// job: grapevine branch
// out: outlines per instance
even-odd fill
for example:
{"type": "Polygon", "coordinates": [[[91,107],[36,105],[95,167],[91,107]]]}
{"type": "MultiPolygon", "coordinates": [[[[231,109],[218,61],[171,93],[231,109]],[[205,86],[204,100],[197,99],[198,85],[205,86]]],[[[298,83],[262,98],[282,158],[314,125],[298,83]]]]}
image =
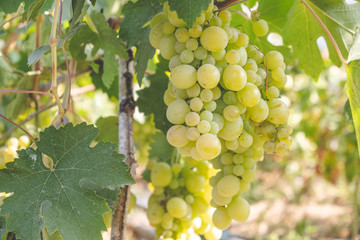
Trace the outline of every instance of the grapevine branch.
{"type": "Polygon", "coordinates": [[[39,91],[25,90],[9,89],[0,89],[0,93],[21,93],[38,94],[46,95],[48,96],[52,96],[52,94],[47,92],[39,91]]]}
{"type": "Polygon", "coordinates": [[[38,138],[34,138],[30,133],[20,126],[4,116],[5,115],[0,114],[0,117],[7,121],[8,122],[12,124],[23,131],[33,142],[35,142],[39,139],[38,138]]]}
{"type": "MultiPolygon", "coordinates": [[[[126,156],[125,162],[130,166],[130,171],[133,177],[135,177],[136,159],[135,161],[133,150],[133,115],[135,107],[135,103],[133,97],[133,91],[132,87],[133,81],[133,71],[134,67],[133,64],[132,51],[128,50],[129,60],[119,60],[119,100],[120,104],[119,109],[119,153],[125,154],[126,156]]],[[[128,211],[128,203],[130,195],[130,186],[128,185],[122,187],[118,202],[112,220],[111,240],[125,240],[126,238],[125,232],[127,211],[128,211]]]]}
{"type": "Polygon", "coordinates": [[[334,47],[339,58],[344,65],[347,66],[347,64],[341,53],[341,52],[335,40],[330,32],[326,26],[319,17],[314,11],[308,3],[304,0],[300,0],[315,18],[320,25],[326,33],[330,40],[333,46],[334,47]]]}

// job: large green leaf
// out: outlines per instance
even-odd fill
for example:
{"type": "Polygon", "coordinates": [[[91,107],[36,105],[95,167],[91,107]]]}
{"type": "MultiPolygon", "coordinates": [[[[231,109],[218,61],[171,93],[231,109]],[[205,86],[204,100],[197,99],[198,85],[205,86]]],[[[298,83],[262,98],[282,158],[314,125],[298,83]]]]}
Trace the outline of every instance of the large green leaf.
{"type": "Polygon", "coordinates": [[[105,20],[103,15],[97,11],[93,11],[90,15],[92,21],[98,33],[98,38],[103,48],[104,52],[104,72],[102,78],[104,85],[108,88],[110,87],[114,79],[114,77],[118,75],[118,62],[115,55],[117,55],[121,58],[126,59],[128,56],[126,50],[125,52],[125,47],[121,41],[117,36],[116,32],[112,29],[111,29],[109,25],[105,20]]]}
{"type": "Polygon", "coordinates": [[[84,61],[86,58],[85,50],[86,44],[90,43],[94,45],[94,49],[98,49],[100,46],[100,41],[96,33],[91,30],[88,25],[85,25],[78,33],[71,38],[69,46],[69,49],[72,56],[74,58],[78,61],[84,61]]]}
{"type": "Polygon", "coordinates": [[[169,79],[165,72],[168,71],[168,61],[159,56],[160,61],[157,65],[156,73],[148,77],[150,81],[150,87],[145,88],[141,90],[137,91],[137,93],[139,96],[137,103],[140,111],[147,115],[154,114],[154,118],[155,126],[159,129],[165,134],[171,125],[168,121],[166,117],[166,111],[167,107],[163,100],[163,94],[167,88],[169,79]]]}
{"type": "Polygon", "coordinates": [[[122,12],[124,19],[120,26],[120,30],[119,34],[120,38],[126,41],[128,47],[136,46],[137,50],[135,56],[136,69],[137,79],[140,86],[148,63],[148,60],[152,58],[155,52],[148,39],[150,30],[148,23],[154,15],[160,11],[162,7],[157,0],[140,0],[136,2],[128,1],[124,6],[122,12]]]}
{"type": "Polygon", "coordinates": [[[13,192],[12,196],[5,199],[0,211],[1,216],[9,214],[7,221],[7,230],[16,232],[17,237],[23,239],[40,239],[40,229],[46,227],[50,235],[58,230],[64,239],[101,239],[101,230],[106,230],[103,220],[103,214],[110,210],[104,198],[110,196],[102,191],[96,193],[94,189],[105,189],[119,193],[120,186],[135,183],[128,171],[128,166],[123,162],[124,156],[115,152],[116,144],[99,142],[95,147],[88,147],[99,132],[95,127],[83,123],[73,127],[71,123],[57,130],[53,125],[40,133],[40,141],[36,143],[37,149],[28,148],[17,152],[19,157],[13,162],[7,164],[5,169],[0,170],[0,192],[13,192]]]}
{"type": "Polygon", "coordinates": [[[29,8],[30,6],[34,1],[35,0],[1,0],[0,3],[0,9],[6,13],[11,13],[16,12],[20,4],[23,2],[25,3],[25,10],[29,8]]]}
{"type": "Polygon", "coordinates": [[[111,117],[107,117],[103,118],[104,117],[99,118],[96,122],[96,126],[99,128],[100,132],[96,139],[96,140],[101,141],[111,142],[117,144],[118,142],[118,117],[116,116],[109,116],[111,117]]]}
{"type": "Polygon", "coordinates": [[[170,8],[172,11],[176,11],[179,17],[185,21],[190,28],[198,17],[201,15],[201,11],[206,10],[208,9],[209,5],[211,2],[211,0],[181,0],[183,1],[175,0],[168,0],[170,8]]]}
{"type": "Polygon", "coordinates": [[[350,49],[348,58],[348,62],[354,61],[355,60],[359,60],[360,58],[360,32],[359,30],[356,34],[356,39],[355,37],[354,43],[350,49]]]}

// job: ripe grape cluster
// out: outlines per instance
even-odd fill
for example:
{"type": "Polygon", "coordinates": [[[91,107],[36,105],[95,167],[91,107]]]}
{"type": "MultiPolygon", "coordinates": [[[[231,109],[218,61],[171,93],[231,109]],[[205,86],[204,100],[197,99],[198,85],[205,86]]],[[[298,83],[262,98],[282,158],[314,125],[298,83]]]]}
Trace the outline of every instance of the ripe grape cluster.
{"type": "MultiPolygon", "coordinates": [[[[160,51],[161,56],[169,60],[170,80],[164,95],[164,102],[168,107],[166,113],[167,119],[174,125],[167,131],[167,140],[182,156],[198,161],[209,160],[213,168],[220,170],[208,180],[212,188],[210,205],[216,209],[212,215],[212,222],[217,229],[225,229],[229,227],[232,220],[242,222],[246,220],[250,213],[249,203],[240,195],[250,189],[250,184],[255,178],[256,162],[262,159],[264,153],[285,155],[289,152],[291,128],[287,123],[289,112],[287,106],[280,97],[280,89],[286,84],[285,65],[282,54],[277,51],[270,51],[265,54],[249,40],[248,34],[230,26],[232,15],[228,10],[219,11],[213,4],[197,18],[193,26],[188,26],[165,2],[163,11],[153,17],[150,24],[151,28],[149,39],[152,46],[160,51]]],[[[253,32],[260,37],[266,36],[268,29],[267,21],[256,19],[253,23],[253,32]]],[[[156,212],[170,212],[171,206],[159,204],[157,199],[156,212]]],[[[182,198],[183,208],[176,202],[177,210],[182,209],[182,214],[186,214],[186,201],[182,198]]],[[[164,183],[165,174],[162,174],[162,183],[164,183]]],[[[166,175],[171,179],[171,171],[166,175]]],[[[179,214],[176,218],[184,218],[179,214]]]]}
{"type": "Polygon", "coordinates": [[[12,137],[11,138],[7,140],[4,147],[0,148],[0,169],[6,168],[5,167],[6,163],[14,161],[14,160],[17,156],[17,155],[16,151],[20,149],[28,147],[30,144],[30,140],[27,135],[23,135],[18,138],[12,137]]]}

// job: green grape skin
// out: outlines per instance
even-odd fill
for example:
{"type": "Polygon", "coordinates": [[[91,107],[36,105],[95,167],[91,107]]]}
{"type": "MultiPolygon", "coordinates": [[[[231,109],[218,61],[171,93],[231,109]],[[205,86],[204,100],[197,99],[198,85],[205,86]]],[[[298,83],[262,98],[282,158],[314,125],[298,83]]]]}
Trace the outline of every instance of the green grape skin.
{"type": "Polygon", "coordinates": [[[205,110],[201,112],[200,117],[201,120],[205,120],[211,122],[213,119],[213,113],[211,111],[205,110]]]}
{"type": "Polygon", "coordinates": [[[168,107],[166,112],[166,116],[169,121],[170,122],[174,124],[182,124],[185,122],[185,118],[186,114],[190,112],[190,108],[189,106],[184,100],[180,99],[177,99],[171,103],[168,107]]]}
{"type": "Polygon", "coordinates": [[[227,211],[230,217],[235,220],[239,222],[243,222],[247,220],[250,214],[250,208],[249,204],[243,197],[239,196],[235,198],[231,201],[231,202],[227,207],[227,211]]]}
{"type": "Polygon", "coordinates": [[[227,67],[226,67],[223,73],[223,80],[226,88],[233,91],[238,91],[245,87],[245,85],[247,81],[247,76],[245,71],[241,66],[237,65],[231,65],[227,67]]]}
{"type": "Polygon", "coordinates": [[[151,203],[153,204],[149,204],[149,206],[146,212],[147,217],[149,220],[150,224],[154,226],[161,223],[163,215],[165,212],[163,208],[160,204],[156,203],[151,203]]]}
{"type": "Polygon", "coordinates": [[[200,121],[200,115],[198,113],[194,112],[191,112],[187,113],[185,117],[185,121],[188,126],[196,126],[200,121]]]}
{"type": "Polygon", "coordinates": [[[249,38],[247,34],[243,33],[239,33],[241,34],[238,34],[238,38],[236,42],[234,43],[239,47],[247,47],[249,42],[249,38]]]}
{"type": "Polygon", "coordinates": [[[269,109],[268,105],[265,100],[261,99],[260,99],[258,103],[255,106],[247,108],[247,112],[250,119],[254,121],[259,123],[264,121],[268,118],[269,114],[269,109]]]}
{"type": "Polygon", "coordinates": [[[208,160],[212,159],[216,157],[220,154],[221,148],[221,144],[219,140],[215,135],[208,133],[202,135],[197,139],[196,144],[196,149],[200,156],[204,159],[208,159],[208,160]]]}
{"type": "Polygon", "coordinates": [[[192,127],[190,128],[188,128],[186,133],[186,137],[191,141],[196,141],[200,136],[200,132],[196,129],[198,128],[192,127]]]}
{"type": "Polygon", "coordinates": [[[269,29],[268,24],[265,20],[259,19],[261,20],[255,21],[252,24],[252,29],[255,35],[260,37],[265,36],[268,32],[269,29]]]}
{"type": "Polygon", "coordinates": [[[228,205],[230,203],[232,198],[230,197],[224,197],[219,194],[217,188],[217,186],[214,186],[212,192],[212,199],[217,205],[222,206],[228,205]]]}
{"type": "Polygon", "coordinates": [[[270,52],[266,53],[266,60],[268,69],[272,70],[280,67],[284,60],[282,54],[280,52],[276,51],[268,51],[270,52]]]}
{"type": "Polygon", "coordinates": [[[226,91],[223,96],[223,100],[226,105],[232,105],[236,103],[237,101],[237,96],[235,92],[230,91],[226,91]]]}
{"type": "Polygon", "coordinates": [[[217,62],[218,61],[223,60],[226,54],[226,50],[224,49],[221,50],[217,52],[212,52],[211,54],[214,58],[217,62]]]}
{"type": "Polygon", "coordinates": [[[209,132],[211,130],[211,126],[210,122],[205,120],[201,120],[197,125],[197,129],[200,133],[204,134],[209,132]]]}
{"type": "MultiPolygon", "coordinates": [[[[239,164],[237,165],[235,165],[233,169],[233,174],[237,176],[241,176],[244,172],[245,171],[243,166],[239,164]]],[[[241,186],[241,183],[240,184],[241,186]]]]}
{"type": "Polygon", "coordinates": [[[196,112],[199,112],[203,107],[203,101],[199,98],[197,97],[190,100],[190,109],[196,112]]]}
{"type": "MultiPolygon", "coordinates": [[[[240,179],[237,177],[233,175],[227,175],[222,178],[222,180],[221,178],[217,184],[217,190],[219,194],[220,195],[224,197],[232,197],[236,195],[239,192],[240,188],[240,179]]],[[[246,173],[245,171],[244,175],[246,173]]]]}
{"type": "Polygon", "coordinates": [[[226,33],[222,28],[215,26],[211,26],[203,30],[203,31],[200,37],[200,41],[202,46],[207,50],[213,52],[217,52],[223,50],[227,46],[228,42],[228,37],[226,33]]]}
{"type": "Polygon", "coordinates": [[[152,28],[149,35],[149,41],[152,47],[154,47],[156,49],[160,49],[160,43],[164,35],[162,31],[162,25],[160,22],[159,24],[152,28]]]}
{"type": "Polygon", "coordinates": [[[202,48],[204,47],[199,47],[194,51],[194,55],[195,59],[202,60],[206,59],[207,55],[208,57],[206,49],[202,48]]]}
{"type": "Polygon", "coordinates": [[[222,21],[224,24],[229,23],[230,23],[232,16],[230,12],[231,11],[225,10],[224,10],[220,12],[218,16],[222,21]]]}
{"type": "Polygon", "coordinates": [[[186,89],[191,87],[196,83],[197,73],[196,69],[193,66],[189,65],[178,65],[171,71],[171,75],[170,80],[173,85],[178,88],[182,89],[186,89]]]}
{"type": "Polygon", "coordinates": [[[156,187],[164,187],[170,184],[172,178],[172,174],[170,166],[166,163],[162,162],[158,163],[157,163],[152,167],[151,172],[151,180],[152,184],[156,187]]]}
{"type": "Polygon", "coordinates": [[[240,136],[238,141],[241,146],[245,148],[247,148],[251,146],[253,142],[253,138],[251,134],[250,134],[245,131],[243,131],[243,132],[240,136]]]}
{"type": "Polygon", "coordinates": [[[204,102],[210,102],[212,100],[213,96],[213,94],[211,90],[209,89],[203,89],[202,91],[201,89],[200,95],[200,99],[204,102]]]}
{"type": "Polygon", "coordinates": [[[162,29],[163,33],[167,35],[172,34],[175,30],[175,26],[173,25],[169,22],[164,22],[162,25],[162,29]]]}
{"type": "Polygon", "coordinates": [[[190,49],[186,49],[182,51],[180,55],[180,59],[182,63],[187,64],[191,63],[194,59],[194,55],[193,51],[189,50],[190,49]]]}
{"type": "Polygon", "coordinates": [[[187,129],[185,126],[181,125],[173,125],[167,132],[167,139],[170,145],[174,146],[175,147],[184,147],[189,141],[187,137],[187,129]]]}
{"type": "Polygon", "coordinates": [[[193,27],[188,30],[190,37],[195,38],[197,38],[201,36],[202,31],[202,27],[198,24],[197,25],[196,23],[192,26],[193,27]]]}
{"type": "Polygon", "coordinates": [[[220,207],[216,209],[212,217],[213,225],[219,229],[224,230],[228,228],[231,224],[231,220],[232,220],[225,207],[220,207]]]}
{"type": "Polygon", "coordinates": [[[198,196],[196,196],[193,203],[192,202],[191,206],[196,217],[197,216],[203,214],[207,212],[209,208],[209,206],[204,197],[198,196]]]}
{"type": "Polygon", "coordinates": [[[246,169],[243,175],[242,176],[242,180],[246,182],[253,182],[251,181],[255,180],[255,170],[251,169],[246,169]]]}
{"type": "Polygon", "coordinates": [[[180,59],[180,55],[175,55],[170,59],[169,64],[169,68],[171,72],[175,67],[176,67],[182,64],[181,60],[180,59]]]}
{"type": "Polygon", "coordinates": [[[170,60],[175,54],[176,56],[175,45],[176,40],[174,35],[166,35],[164,36],[163,36],[160,42],[159,49],[160,49],[160,53],[166,60],[170,60]]]}
{"type": "Polygon", "coordinates": [[[223,112],[223,114],[224,118],[228,121],[234,121],[240,117],[240,110],[234,105],[230,105],[226,106],[223,112]]]}
{"type": "Polygon", "coordinates": [[[191,193],[196,193],[201,192],[205,185],[205,177],[194,173],[187,177],[185,185],[187,190],[191,193]]]}
{"type": "Polygon", "coordinates": [[[170,23],[177,27],[182,28],[180,27],[185,27],[186,25],[186,24],[183,20],[179,18],[176,11],[169,11],[168,15],[168,19],[170,23]]]}
{"type": "Polygon", "coordinates": [[[218,84],[220,80],[220,73],[218,69],[213,65],[209,64],[204,64],[198,69],[197,74],[197,78],[199,85],[206,89],[210,89],[215,88],[218,84]]]}
{"type": "Polygon", "coordinates": [[[176,41],[175,44],[174,48],[177,54],[181,54],[182,51],[186,49],[186,43],[184,43],[176,41]]]}
{"type": "Polygon", "coordinates": [[[159,13],[158,13],[151,19],[150,23],[150,27],[153,28],[159,24],[160,23],[167,22],[168,20],[166,14],[165,14],[161,12],[159,13]]]}
{"type": "Polygon", "coordinates": [[[166,205],[166,209],[169,214],[173,217],[176,218],[180,218],[184,217],[187,213],[188,209],[188,205],[186,203],[182,198],[177,197],[173,197],[167,201],[166,205]]]}
{"type": "Polygon", "coordinates": [[[261,94],[258,88],[254,84],[250,83],[246,83],[246,85],[239,91],[237,93],[238,100],[245,106],[248,107],[252,107],[259,103],[259,102],[261,98],[261,94]]]}
{"type": "Polygon", "coordinates": [[[289,112],[287,105],[282,101],[279,99],[272,99],[268,101],[269,113],[267,120],[272,123],[279,125],[280,124],[284,124],[286,123],[288,118],[289,112]]]}
{"type": "Polygon", "coordinates": [[[237,64],[240,60],[241,57],[239,52],[235,50],[231,50],[227,52],[225,56],[226,61],[230,64],[233,65],[237,64]]]}
{"type": "Polygon", "coordinates": [[[196,39],[192,38],[190,38],[190,39],[186,41],[186,48],[192,51],[195,51],[198,47],[198,41],[196,39]]]}
{"type": "Polygon", "coordinates": [[[277,87],[273,86],[272,86],[268,88],[266,92],[266,95],[268,99],[275,99],[279,97],[280,93],[279,89],[277,87]]]}
{"type": "Polygon", "coordinates": [[[223,128],[219,131],[218,136],[227,141],[231,141],[236,139],[239,137],[243,130],[243,122],[241,117],[240,117],[234,121],[229,122],[231,121],[224,120],[224,124],[223,128]]]}

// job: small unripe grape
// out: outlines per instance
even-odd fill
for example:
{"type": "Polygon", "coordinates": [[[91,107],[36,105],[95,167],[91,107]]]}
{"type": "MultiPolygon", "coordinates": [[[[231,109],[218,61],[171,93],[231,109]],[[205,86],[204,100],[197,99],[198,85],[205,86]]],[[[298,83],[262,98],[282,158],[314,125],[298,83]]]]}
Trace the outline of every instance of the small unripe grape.
{"type": "Polygon", "coordinates": [[[194,52],[195,59],[202,60],[206,59],[207,55],[207,51],[202,47],[198,47],[194,52]]]}
{"type": "Polygon", "coordinates": [[[267,53],[266,54],[266,58],[267,62],[266,62],[268,69],[272,70],[277,68],[280,67],[284,60],[282,54],[280,52],[276,51],[271,51],[267,53]]]}
{"type": "Polygon", "coordinates": [[[233,173],[237,176],[241,176],[244,172],[245,171],[243,166],[241,165],[235,165],[233,169],[233,173]]]}
{"type": "Polygon", "coordinates": [[[212,100],[213,96],[213,94],[211,90],[209,89],[203,89],[200,93],[200,97],[203,102],[210,102],[212,100]]]}
{"type": "Polygon", "coordinates": [[[211,111],[205,110],[206,111],[202,111],[200,115],[200,119],[203,120],[205,120],[211,122],[213,119],[213,113],[211,111]]]}
{"type": "Polygon", "coordinates": [[[175,26],[173,25],[169,22],[165,22],[164,24],[163,22],[162,29],[163,33],[168,35],[173,33],[175,30],[175,26]]]}
{"type": "Polygon", "coordinates": [[[221,18],[217,17],[219,16],[215,16],[210,20],[209,24],[210,26],[214,26],[221,27],[222,26],[222,22],[221,18]]]}
{"type": "Polygon", "coordinates": [[[199,112],[201,110],[203,106],[203,102],[200,98],[196,97],[197,98],[193,98],[190,102],[190,109],[194,111],[199,112]]]}
{"type": "Polygon", "coordinates": [[[186,133],[186,137],[191,141],[196,141],[200,135],[200,132],[196,129],[198,128],[192,127],[190,128],[188,128],[186,133]]]}
{"type": "Polygon", "coordinates": [[[184,43],[176,41],[174,48],[176,52],[176,53],[180,54],[182,51],[186,49],[186,43],[184,43]]]}
{"type": "Polygon", "coordinates": [[[216,63],[216,61],[213,56],[209,55],[207,55],[207,56],[203,61],[202,63],[205,64],[210,64],[215,65],[216,63]]]}
{"type": "Polygon", "coordinates": [[[248,43],[249,43],[249,39],[248,35],[244,33],[240,33],[239,35],[238,33],[238,38],[236,42],[234,43],[239,47],[247,47],[248,43]]]}
{"type": "Polygon", "coordinates": [[[230,23],[232,16],[230,12],[231,11],[225,10],[224,10],[220,12],[218,16],[219,16],[219,17],[222,21],[224,24],[229,23],[230,23]]]}
{"type": "Polygon", "coordinates": [[[260,36],[265,36],[268,32],[269,29],[268,24],[265,20],[259,19],[261,20],[255,21],[252,23],[252,28],[255,35],[260,36]]]}
{"type": "Polygon", "coordinates": [[[216,102],[215,101],[211,101],[209,102],[205,102],[204,104],[204,108],[209,111],[212,112],[216,110],[217,106],[216,102]]]}
{"type": "Polygon", "coordinates": [[[192,38],[190,38],[190,39],[186,41],[186,45],[187,49],[191,50],[192,51],[196,50],[198,47],[198,41],[196,39],[192,38]]]}
{"type": "Polygon", "coordinates": [[[200,36],[202,32],[202,28],[198,23],[197,25],[196,23],[192,26],[193,27],[188,30],[190,37],[195,38],[201,37],[200,36]]]}
{"type": "Polygon", "coordinates": [[[200,121],[200,117],[198,113],[194,112],[191,112],[187,113],[185,117],[185,121],[188,126],[196,126],[200,121]]]}
{"type": "Polygon", "coordinates": [[[194,59],[194,54],[191,50],[187,49],[186,49],[182,51],[180,55],[180,59],[182,63],[188,64],[192,62],[194,59]]]}
{"type": "Polygon", "coordinates": [[[221,50],[217,52],[212,52],[211,54],[214,58],[216,61],[220,61],[220,60],[224,59],[224,58],[226,54],[226,50],[224,49],[221,50]]]}
{"type": "Polygon", "coordinates": [[[234,65],[238,63],[240,61],[240,57],[241,57],[239,52],[235,50],[231,50],[227,52],[225,56],[226,61],[230,64],[234,65]]]}
{"type": "Polygon", "coordinates": [[[210,122],[205,120],[201,120],[197,125],[197,128],[200,133],[204,134],[210,131],[211,127],[211,126],[210,122]]]}

